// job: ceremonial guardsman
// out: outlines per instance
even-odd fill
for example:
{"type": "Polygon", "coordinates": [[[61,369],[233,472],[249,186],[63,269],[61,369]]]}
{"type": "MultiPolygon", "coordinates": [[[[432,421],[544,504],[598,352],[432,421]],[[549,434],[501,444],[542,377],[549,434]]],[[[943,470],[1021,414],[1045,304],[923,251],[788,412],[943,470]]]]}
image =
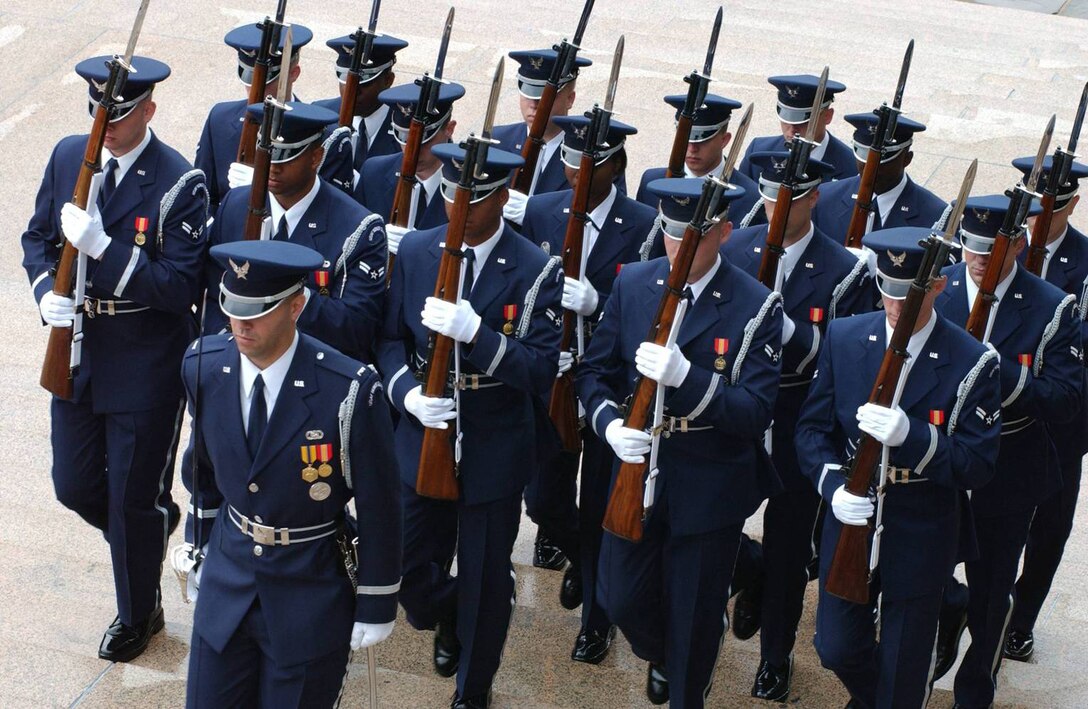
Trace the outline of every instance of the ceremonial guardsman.
{"type": "Polygon", "coordinates": [[[294,243],[251,241],[213,246],[211,255],[224,269],[218,304],[230,319],[232,334],[211,335],[193,344],[186,353],[182,373],[190,405],[201,405],[194,428],[203,527],[211,527],[199,575],[187,688],[187,707],[334,707],[339,701],[352,651],[381,642],[393,631],[401,572],[401,507],[390,414],[377,371],[298,331],[296,323],[305,305],[304,289],[311,272],[321,267],[323,255],[294,243]],[[354,528],[345,521],[345,505],[353,499],[359,524],[356,550],[354,528]]]}
{"type": "Polygon", "coordinates": [[[719,247],[730,235],[731,225],[723,219],[729,200],[740,197],[742,189],[731,187],[724,192],[715,221],[699,240],[688,280],[688,305],[674,346],[664,347],[644,341],[654,321],[672,262],[701,195],[704,180],[677,178],[652,182],[648,188],[659,197],[667,257],[631,264],[621,270],[577,377],[578,394],[593,431],[612,448],[620,462],[640,463],[658,445],[656,485],[647,495],[653,502],[641,542],[635,543],[605,532],[601,552],[598,594],[611,619],[625,634],[637,656],[649,662],[646,693],[654,705],[670,701],[672,707],[701,707],[708,693],[725,626],[725,611],[742,525],[768,495],[778,491],[778,482],[761,441],[770,423],[780,375],[782,320],[781,299],[720,256],[719,247]],[[640,374],[664,387],[664,432],[653,442],[650,432],[625,428],[621,407],[640,374]]]}
{"type": "MultiPolygon", "coordinates": [[[[87,212],[70,203],[89,136],[65,137],[53,151],[37,195],[35,211],[22,237],[23,261],[44,322],[55,327],[72,327],[75,308],[83,310],[82,362],[74,382],[74,398],[51,400],[53,479],[58,500],[102,532],[111,547],[118,613],[102,640],[98,656],[109,661],[132,661],[164,625],[158,587],[167,539],[181,516],[170,494],[184,396],[178,371],[185,348],[194,335],[191,308],[198,297],[208,199],[203,175],[148,128],[156,110],[153,88],[171,74],[168,66],[150,58],[136,57],[105,136],[104,173],[96,204],[87,212]],[[53,271],[64,234],[87,260],[86,301],[78,303],[53,293],[53,271]]],[[[105,56],[78,63],[75,71],[88,82],[92,114],[108,75],[105,56]]]]}
{"type": "MultiPolygon", "coordinates": [[[[972,640],[954,680],[956,705],[969,709],[989,706],[993,701],[1018,564],[1037,505],[1059,493],[1062,484],[1058,454],[1048,426],[1068,422],[1081,411],[1083,370],[1080,360],[1081,333],[1075,297],[1030,274],[1015,262],[1026,245],[1021,237],[1010,246],[1000,276],[984,340],[998,352],[1001,363],[1001,442],[995,478],[986,486],[974,486],[971,501],[979,555],[966,563],[968,587],[967,624],[972,640]]],[[[969,198],[960,229],[964,262],[944,269],[950,283],[936,305],[942,316],[963,327],[974,302],[996,237],[1010,202],[1004,194],[969,198]]]]}
{"type": "MultiPolygon", "coordinates": [[[[550,390],[558,370],[563,275],[559,263],[503,223],[502,214],[510,172],[522,164],[521,157],[493,147],[479,169],[465,230],[464,295],[456,305],[433,298],[447,227],[410,233],[401,244],[387,299],[386,315],[378,355],[390,400],[401,413],[395,434],[405,511],[404,580],[400,599],[410,623],[417,629],[437,628],[434,649],[435,670],[442,676],[458,675],[452,707],[466,709],[489,706],[492,680],[497,671],[513,608],[515,582],[511,555],[519,524],[523,491],[533,470],[537,446],[534,421],[547,416],[540,401],[550,390]],[[424,428],[457,427],[460,496],[457,502],[429,499],[416,494],[415,486],[424,428]],[[430,339],[435,331],[458,342],[461,378],[455,382],[457,399],[425,397],[419,383],[426,367],[430,339]],[[447,563],[456,547],[457,575],[451,577],[447,563]]],[[[436,146],[433,151],[443,161],[442,198],[452,202],[465,150],[453,144],[436,146]]]]}
{"type": "MultiPolygon", "coordinates": [[[[408,46],[408,42],[388,35],[378,35],[373,40],[373,47],[369,65],[362,68],[355,100],[352,128],[353,168],[354,179],[353,189],[357,184],[364,163],[368,157],[400,153],[400,146],[394,138],[391,125],[392,113],[389,105],[378,100],[379,94],[392,86],[395,80],[394,66],[397,60],[397,53],[408,46]]],[[[340,86],[340,97],[318,100],[314,104],[328,108],[339,115],[355,44],[354,39],[350,35],[327,40],[326,45],[337,52],[336,71],[340,86]]]]}
{"type": "Polygon", "coordinates": [[[918,243],[930,234],[928,229],[901,227],[872,232],[862,242],[877,254],[877,281],[885,310],[832,321],[794,437],[802,472],[809,477],[830,510],[823,527],[819,597],[814,644],[823,666],[834,671],[850,694],[852,707],[926,706],[942,590],[958,559],[961,525],[971,523],[966,491],[981,486],[993,477],[999,430],[995,423],[1000,405],[997,357],[956,325],[935,312],[934,301],[947,286],[944,276],[932,282],[907,346],[906,380],[894,409],[867,402],[905,299],[922,262],[924,250],[918,243]],[[875,514],[872,498],[854,496],[845,490],[846,472],[862,432],[882,443],[887,459],[879,489],[883,497],[879,524],[879,559],[869,591],[870,603],[853,603],[825,592],[824,586],[843,524],[863,525],[875,514]],[[874,608],[880,596],[879,629],[874,620],[874,608]]]}
{"type": "MultiPolygon", "coordinates": [[[[442,161],[431,151],[435,147],[449,142],[456,127],[452,114],[454,103],[465,94],[463,85],[451,82],[440,83],[435,107],[436,113],[427,115],[415,175],[417,181],[414,186],[407,227],[387,224],[389,254],[396,254],[401,240],[408,231],[429,229],[446,224],[448,219],[444,200],[439,195],[442,172],[442,161]]],[[[399,151],[375,157],[364,164],[362,174],[354,192],[355,200],[385,220],[391,214],[403,162],[403,154],[399,151]]],[[[390,107],[392,136],[401,149],[405,146],[420,92],[419,87],[413,83],[387,89],[379,94],[378,99],[382,104],[390,107]]]]}
{"type": "MultiPolygon", "coordinates": [[[[796,187],[782,244],[785,250],[779,260],[777,290],[784,300],[782,380],[775,406],[769,451],[785,490],[770,498],[763,516],[763,547],[745,536],[742,540],[733,587],[743,589],[734,606],[733,633],[744,640],[761,627],[761,658],[751,695],[773,701],[785,701],[791,685],[793,648],[802,611],[807,567],[813,555],[813,532],[821,499],[799,467],[795,434],[798,418],[813,376],[828,324],[834,319],[871,310],[876,295],[865,264],[813,224],[812,211],[820,195],[822,174],[833,168],[819,161],[809,160],[804,181],[796,187]],[[758,568],[756,579],[741,579],[744,569],[758,568]]],[[[729,262],[753,277],[758,276],[767,241],[768,225],[735,230],[722,250],[729,262]]],[[[750,161],[760,168],[759,192],[772,218],[789,153],[753,153],[750,161]]]]}
{"type": "MultiPolygon", "coordinates": [[[[913,181],[905,172],[913,159],[912,145],[915,134],[926,130],[925,125],[902,116],[897,123],[893,142],[887,146],[878,170],[874,187],[875,208],[866,232],[898,226],[930,227],[940,222],[948,205],[936,195],[913,181]]],[[[836,241],[843,242],[852,216],[860,182],[860,175],[839,180],[822,188],[822,195],[813,215],[813,221],[819,229],[836,241]]],[[[875,113],[849,114],[844,119],[854,127],[853,146],[859,173],[863,169],[879,120],[875,113]]]]}
{"type": "MultiPolygon", "coordinates": [[[[560,603],[569,610],[582,605],[582,624],[570,657],[575,661],[597,664],[606,657],[614,632],[605,610],[597,600],[595,590],[603,519],[611,476],[613,457],[611,449],[586,427],[582,431],[581,482],[578,486],[579,461],[577,457],[562,453],[546,462],[526,492],[527,513],[571,562],[560,589],[560,603]]],[[[584,268],[580,279],[564,278],[562,307],[581,315],[585,324],[584,341],[586,347],[612,289],[613,282],[625,264],[645,259],[655,236],[657,211],[620,193],[613,180],[624,171],[627,161],[625,139],[638,130],[613,119],[606,140],[607,147],[596,158],[587,206],[589,218],[584,230],[583,245],[584,268]]],[[[562,254],[574,190],[568,189],[530,197],[521,232],[547,254],[562,254]]],[[[580,162],[591,120],[581,116],[556,117],[555,121],[565,132],[560,154],[569,183],[579,180],[580,162]]],[[[566,371],[578,357],[578,352],[561,353],[560,371],[566,371]]]]}
{"type": "MultiPolygon", "coordinates": [[[[1004,644],[1004,654],[1007,659],[1027,661],[1034,651],[1034,625],[1061,560],[1065,544],[1071,532],[1080,484],[1083,457],[1088,450],[1088,418],[1083,411],[1068,423],[1050,425],[1051,435],[1057,449],[1063,486],[1058,493],[1039,503],[1030,528],[1024,556],[1024,568],[1016,584],[1014,606],[1004,644]]],[[[1048,282],[1077,297],[1077,313],[1080,322],[1082,355],[1088,338],[1088,238],[1068,222],[1079,201],[1079,180],[1088,177],[1088,166],[1073,162],[1066,184],[1059,187],[1047,243],[1047,254],[1041,273],[1048,282]]],[[[1020,158],[1012,164],[1026,174],[1030,174],[1033,158],[1020,158]]],[[[1052,161],[1047,156],[1039,189],[1046,185],[1051,173],[1052,161]]],[[[1028,224],[1034,226],[1034,217],[1028,224]]]]}
{"type": "MultiPolygon", "coordinates": [[[[752,140],[738,169],[754,180],[758,180],[759,170],[749,162],[748,156],[755,152],[779,151],[796,136],[804,136],[807,130],[820,77],[809,75],[771,76],[767,81],[777,88],[777,111],[782,135],[759,137],[752,140]]],[[[835,115],[832,105],[836,94],[843,92],[847,88],[841,83],[830,79],[826,85],[823,108],[814,120],[818,121],[814,137],[818,145],[811,151],[811,157],[831,165],[833,169],[824,175],[824,181],[840,180],[858,174],[853,152],[845,143],[834,136],[827,129],[835,115]]]]}
{"type": "MultiPolygon", "coordinates": [[[[732,112],[742,106],[740,101],[708,93],[702,106],[697,109],[693,118],[684,167],[685,177],[700,177],[721,172],[724,152],[733,139],[728,126],[732,112]]],[[[744,195],[730,203],[728,218],[735,225],[739,225],[756,203],[759,196],[759,189],[754,179],[736,169],[730,179],[732,183],[745,189],[744,195]]],[[[658,200],[647,188],[648,183],[666,176],[667,167],[648,168],[641,176],[636,199],[656,209],[658,200]]],[[[685,94],[665,96],[664,101],[676,110],[677,121],[686,99],[685,94]]],[[[760,209],[759,219],[748,219],[754,226],[764,220],[760,209]]]]}
{"type": "MultiPolygon", "coordinates": [[[[196,167],[204,171],[207,177],[212,215],[216,210],[228,191],[237,184],[248,184],[252,178],[252,167],[236,162],[248,101],[245,97],[237,100],[216,103],[209,112],[202,130],[194,160],[196,167]]],[[[237,51],[237,73],[247,96],[253,75],[256,56],[261,40],[261,31],[255,24],[247,24],[231,30],[224,38],[225,43],[237,51]]],[[[328,135],[327,154],[331,156],[322,167],[322,175],[342,189],[350,191],[351,162],[350,137],[346,131],[328,135]]],[[[303,25],[291,25],[293,47],[289,64],[292,85],[301,73],[299,61],[301,49],[312,40],[312,32],[303,25]]],[[[271,59],[267,75],[266,94],[274,94],[282,67],[282,52],[287,32],[280,32],[279,51],[271,59]]]]}
{"type": "MultiPolygon", "coordinates": [[[[322,133],[338,119],[329,109],[292,101],[284,112],[278,133],[272,140],[267,202],[270,217],[267,230],[269,238],[301,244],[319,251],[323,257],[322,265],[309,274],[304,290],[305,306],[298,320],[299,329],[350,356],[368,361],[373,358],[373,341],[380,324],[385,291],[386,247],[382,220],[318,176],[318,169],[323,159],[322,133]]],[[[213,245],[242,239],[248,215],[251,187],[241,184],[226,195],[211,228],[209,240],[213,245]]],[[[227,315],[216,308],[216,288],[224,271],[218,262],[206,264],[205,334],[218,333],[227,326],[227,315]]],[[[265,104],[254,104],[248,112],[256,121],[262,121],[265,104]]]]}

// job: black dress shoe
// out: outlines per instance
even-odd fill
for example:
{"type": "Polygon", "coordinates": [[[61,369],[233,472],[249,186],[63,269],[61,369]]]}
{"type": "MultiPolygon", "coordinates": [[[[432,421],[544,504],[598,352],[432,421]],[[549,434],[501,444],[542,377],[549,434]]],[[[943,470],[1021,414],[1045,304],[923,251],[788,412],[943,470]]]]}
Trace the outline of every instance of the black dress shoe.
{"type": "Polygon", "coordinates": [[[766,661],[761,661],[754,684],[751,691],[751,695],[756,698],[777,702],[785,702],[789,697],[792,673],[792,658],[784,665],[774,665],[766,661]]]}
{"type": "Polygon", "coordinates": [[[484,694],[465,697],[460,697],[455,694],[450,705],[451,709],[487,709],[491,703],[491,690],[484,694]]]}
{"type": "Polygon", "coordinates": [[[539,529],[534,545],[534,556],[533,563],[534,567],[550,570],[559,570],[563,569],[567,561],[565,554],[549,539],[539,529]]]}
{"type": "Polygon", "coordinates": [[[648,668],[646,686],[646,691],[647,697],[652,704],[657,705],[661,705],[669,702],[669,689],[668,680],[663,667],[650,662],[648,668]]]}
{"type": "Polygon", "coordinates": [[[457,673],[461,651],[461,646],[456,634],[456,627],[454,623],[439,622],[435,630],[433,660],[435,672],[442,677],[451,677],[457,673]]]}
{"type": "Polygon", "coordinates": [[[1010,629],[1006,635],[1003,647],[1003,653],[1004,657],[1010,660],[1022,662],[1027,662],[1033,654],[1034,648],[1034,640],[1032,631],[1024,632],[1010,629]]]}
{"type": "Polygon", "coordinates": [[[732,629],[734,636],[741,640],[748,640],[759,631],[761,624],[763,597],[763,575],[761,571],[757,580],[750,586],[739,591],[734,602],[734,606],[732,618],[732,629]]]}
{"type": "Polygon", "coordinates": [[[598,664],[604,660],[608,653],[610,646],[615,634],[615,626],[611,626],[607,632],[603,633],[596,631],[581,632],[578,636],[570,657],[573,661],[590,664],[598,664]]]}
{"type": "Polygon", "coordinates": [[[936,656],[933,676],[931,682],[935,682],[944,676],[954,665],[958,656],[960,641],[967,624],[967,607],[953,607],[942,610],[939,620],[936,649],[936,656]]]}
{"type": "Polygon", "coordinates": [[[125,625],[117,617],[104,634],[98,654],[99,658],[113,662],[128,662],[139,656],[147,647],[152,636],[162,630],[164,626],[164,614],[160,604],[151,614],[148,618],[134,625],[125,625]]]}
{"type": "Polygon", "coordinates": [[[582,599],[583,590],[581,568],[572,564],[566,569],[561,585],[559,599],[563,608],[570,610],[578,608],[582,603],[582,599]]]}

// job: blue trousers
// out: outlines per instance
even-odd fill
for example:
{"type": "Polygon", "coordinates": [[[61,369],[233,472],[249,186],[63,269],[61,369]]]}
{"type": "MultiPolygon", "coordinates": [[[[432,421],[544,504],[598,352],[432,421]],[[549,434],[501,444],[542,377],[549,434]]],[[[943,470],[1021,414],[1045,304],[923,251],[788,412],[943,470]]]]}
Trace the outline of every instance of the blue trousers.
{"type": "Polygon", "coordinates": [[[511,557],[520,521],[522,496],[518,495],[478,505],[436,500],[419,496],[412,486],[405,485],[402,492],[404,511],[404,541],[403,576],[399,598],[410,624],[417,629],[433,629],[437,623],[456,621],[457,636],[462,648],[457,678],[457,688],[459,696],[474,696],[488,692],[499,666],[513,610],[515,580],[511,557]],[[450,545],[456,543],[457,577],[451,576],[447,563],[450,545]]]}
{"type": "Polygon", "coordinates": [[[158,603],[158,588],[171,524],[181,515],[171,496],[174,463],[183,411],[183,402],[146,411],[103,414],[94,414],[91,402],[71,402],[54,398],[51,405],[52,476],[57,500],[102,532],[110,546],[118,612],[121,622],[131,625],[148,618],[158,603]]]}
{"type": "Polygon", "coordinates": [[[350,663],[350,647],[345,637],[344,648],[312,661],[289,667],[278,666],[271,658],[271,646],[266,621],[258,600],[255,601],[222,653],[217,652],[195,631],[192,636],[186,699],[186,709],[217,709],[221,707],[276,709],[314,709],[338,706],[350,663]]]}

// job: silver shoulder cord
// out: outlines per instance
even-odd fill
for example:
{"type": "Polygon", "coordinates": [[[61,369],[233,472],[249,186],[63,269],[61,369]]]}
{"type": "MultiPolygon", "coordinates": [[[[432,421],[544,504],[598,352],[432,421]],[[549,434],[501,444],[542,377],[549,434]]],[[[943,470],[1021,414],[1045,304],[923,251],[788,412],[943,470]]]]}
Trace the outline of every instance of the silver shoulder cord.
{"type": "MultiPolygon", "coordinates": [[[[880,552],[880,544],[883,528],[882,520],[885,497],[885,490],[887,482],[887,470],[889,459],[889,449],[888,445],[883,445],[879,470],[879,483],[877,489],[877,505],[874,526],[874,534],[870,557],[869,567],[870,577],[878,565],[880,552]]],[[[912,360],[908,358],[904,364],[905,370],[899,380],[891,405],[893,409],[899,406],[900,400],[912,367],[912,360]]]]}
{"type": "MultiPolygon", "coordinates": [[[[647,511],[653,506],[655,495],[655,485],[659,470],[657,465],[660,449],[660,435],[662,430],[665,387],[659,383],[656,389],[651,434],[651,447],[648,468],[649,472],[646,481],[644,489],[643,510],[647,511]]],[[[680,299],[667,342],[666,347],[671,348],[675,345],[688,303],[686,298],[680,299]]]]}

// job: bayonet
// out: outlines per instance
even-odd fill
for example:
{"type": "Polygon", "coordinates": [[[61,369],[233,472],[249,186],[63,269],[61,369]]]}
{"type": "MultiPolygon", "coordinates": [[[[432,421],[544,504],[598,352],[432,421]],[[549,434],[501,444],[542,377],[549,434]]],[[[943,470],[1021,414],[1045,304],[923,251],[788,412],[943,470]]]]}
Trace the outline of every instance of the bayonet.
{"type": "Polygon", "coordinates": [[[944,241],[950,243],[956,243],[955,236],[958,230],[960,221],[966,207],[966,202],[970,194],[976,176],[978,163],[977,157],[972,162],[963,179],[958,195],[953,204],[952,211],[946,222],[943,237],[944,241]]]}
{"type": "Polygon", "coordinates": [[[615,50],[605,98],[604,110],[610,113],[612,112],[615,97],[618,85],[619,74],[624,52],[625,42],[625,38],[622,34],[617,43],[615,50]]]}
{"type": "Polygon", "coordinates": [[[279,0],[275,17],[275,23],[282,26],[284,22],[286,9],[287,0],[279,0]]]}
{"type": "Polygon", "coordinates": [[[805,140],[810,143],[813,143],[817,124],[819,123],[818,117],[823,105],[829,71],[829,67],[825,65],[820,77],[805,134],[805,140]]]}
{"type": "Polygon", "coordinates": [[[126,70],[130,73],[135,73],[135,69],[132,68],[131,61],[134,54],[137,42],[142,30],[143,25],[148,8],[150,0],[142,0],[135,22],[132,29],[122,62],[126,70]]]}
{"type": "Polygon", "coordinates": [[[376,30],[381,4],[381,0],[373,0],[368,26],[368,33],[372,36],[376,34],[376,30]]]}
{"type": "Polygon", "coordinates": [[[572,43],[576,47],[580,47],[584,33],[587,27],[589,19],[595,0],[586,0],[585,4],[576,29],[572,43]]]}
{"type": "Polygon", "coordinates": [[[709,79],[711,75],[712,70],[721,27],[723,19],[723,7],[719,6],[713,26],[705,59],[703,69],[703,76],[709,79]]]}
{"type": "MultiPolygon", "coordinates": [[[[287,108],[288,95],[290,82],[290,71],[281,67],[278,83],[277,90],[276,100],[280,108],[287,108]]],[[[283,51],[285,57],[290,57],[293,50],[293,33],[291,25],[287,25],[283,51]]]]}
{"type": "Polygon", "coordinates": [[[901,107],[907,79],[910,70],[914,48],[914,40],[911,38],[906,51],[903,60],[895,94],[894,95],[892,107],[898,111],[901,107]]]}
{"type": "Polygon", "coordinates": [[[490,140],[500,94],[504,69],[505,57],[501,57],[494,73],[483,128],[481,132],[481,139],[486,142],[490,140]]]}
{"type": "Polygon", "coordinates": [[[1075,155],[1077,146],[1082,129],[1086,111],[1088,107],[1088,83],[1086,83],[1083,89],[1068,145],[1068,153],[1075,155]]]}
{"type": "Polygon", "coordinates": [[[1038,149],[1032,169],[1025,187],[1028,192],[1034,193],[1042,171],[1044,161],[1054,132],[1056,120],[1056,114],[1052,114],[1045,130],[1038,149]]]}
{"type": "Polygon", "coordinates": [[[443,33],[438,56],[434,73],[435,80],[442,80],[444,69],[455,13],[455,8],[451,7],[448,13],[443,33]]]}
{"type": "Polygon", "coordinates": [[[723,167],[720,179],[724,182],[728,183],[732,175],[735,165],[739,158],[749,126],[753,112],[753,104],[749,104],[741,118],[733,137],[729,153],[723,167]]]}

